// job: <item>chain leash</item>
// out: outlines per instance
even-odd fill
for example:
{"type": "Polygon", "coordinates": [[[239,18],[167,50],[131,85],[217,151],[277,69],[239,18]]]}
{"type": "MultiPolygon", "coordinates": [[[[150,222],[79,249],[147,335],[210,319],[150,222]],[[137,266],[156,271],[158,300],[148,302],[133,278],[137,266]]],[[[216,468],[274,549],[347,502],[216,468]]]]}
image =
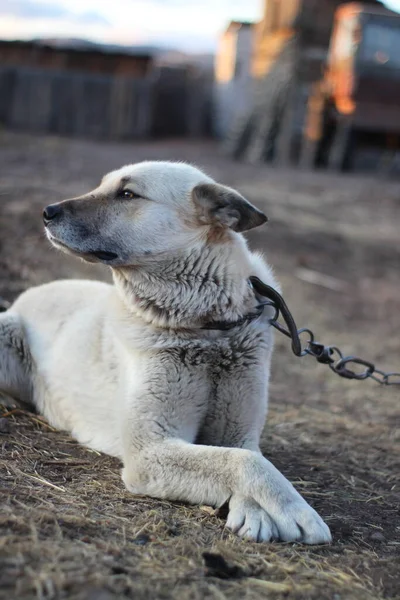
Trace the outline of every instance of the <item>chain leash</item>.
{"type": "Polygon", "coordinates": [[[341,350],[336,346],[325,345],[315,340],[314,333],[308,328],[298,329],[294,319],[282,296],[273,288],[264,283],[256,277],[252,276],[250,281],[255,291],[268,300],[259,304],[260,311],[266,306],[274,307],[275,314],[269,321],[270,325],[292,340],[292,352],[299,357],[308,355],[314,357],[319,363],[328,365],[333,372],[343,378],[359,380],[372,379],[382,385],[400,385],[400,372],[385,372],[375,367],[373,363],[355,356],[344,356],[341,350]],[[362,365],[363,369],[360,373],[352,370],[351,365],[362,365]],[[305,334],[309,335],[307,341],[303,344],[301,338],[305,334]],[[286,326],[286,328],[278,321],[281,314],[286,326]]]}

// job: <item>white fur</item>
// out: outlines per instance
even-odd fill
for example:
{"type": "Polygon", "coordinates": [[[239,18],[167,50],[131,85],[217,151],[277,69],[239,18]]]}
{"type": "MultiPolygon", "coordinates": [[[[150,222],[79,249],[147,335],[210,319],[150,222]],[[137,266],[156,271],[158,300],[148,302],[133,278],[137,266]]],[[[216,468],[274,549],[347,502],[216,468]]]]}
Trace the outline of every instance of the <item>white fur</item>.
{"type": "Polygon", "coordinates": [[[246,218],[253,208],[235,192],[218,185],[196,168],[185,164],[148,162],[124,167],[107,175],[93,193],[63,203],[61,216],[47,225],[48,238],[58,247],[89,260],[101,260],[112,268],[115,286],[87,281],[59,281],[26,291],[0,319],[0,391],[34,404],[53,426],[69,431],[82,444],[117,457],[123,461],[123,482],[133,493],[219,506],[229,500],[228,527],[243,537],[263,541],[274,539],[322,544],[331,540],[329,528],[277,469],[259,451],[259,441],[267,410],[267,393],[272,343],[267,310],[263,317],[228,331],[201,329],[206,322],[223,320],[234,321],[253,311],[258,301],[247,280],[253,274],[276,288],[277,283],[261,256],[250,252],[241,234],[228,229],[224,223],[237,222],[237,206],[246,218]],[[209,214],[196,204],[195,189],[199,184],[212,184],[211,206],[222,194],[235,204],[234,212],[229,205],[209,214]],[[123,190],[134,191],[140,198],[121,199],[121,179],[123,190]],[[98,250],[115,253],[116,258],[98,259],[98,250]]]}

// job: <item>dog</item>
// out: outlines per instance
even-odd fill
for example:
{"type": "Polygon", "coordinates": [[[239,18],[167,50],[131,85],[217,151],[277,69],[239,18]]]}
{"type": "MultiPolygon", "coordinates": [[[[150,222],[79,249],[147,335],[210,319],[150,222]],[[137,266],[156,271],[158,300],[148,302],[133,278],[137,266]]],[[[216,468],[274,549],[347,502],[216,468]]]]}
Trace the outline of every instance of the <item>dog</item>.
{"type": "Polygon", "coordinates": [[[273,338],[269,322],[271,307],[266,307],[262,314],[255,312],[260,300],[248,280],[253,275],[279,290],[272,271],[260,255],[250,252],[242,233],[266,222],[266,216],[234,189],[219,184],[191,164],[155,161],[129,165],[106,175],[96,189],[82,196],[49,205],[43,213],[46,235],[54,247],[88,262],[100,262],[112,269],[113,285],[92,281],[58,281],[33,288],[23,293],[7,311],[0,314],[0,392],[32,406],[55,427],[67,431],[83,445],[122,459],[122,481],[133,494],[218,507],[230,503],[226,526],[243,538],[264,542],[275,540],[316,544],[331,542],[330,529],[281,473],[260,453],[259,442],[267,411],[268,385],[273,338]]]}

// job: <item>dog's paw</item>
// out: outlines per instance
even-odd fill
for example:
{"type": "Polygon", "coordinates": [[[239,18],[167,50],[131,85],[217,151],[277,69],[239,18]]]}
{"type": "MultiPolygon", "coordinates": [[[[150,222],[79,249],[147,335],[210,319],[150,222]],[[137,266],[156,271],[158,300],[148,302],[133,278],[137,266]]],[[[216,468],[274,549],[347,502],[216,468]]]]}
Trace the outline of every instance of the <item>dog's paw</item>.
{"type": "Polygon", "coordinates": [[[226,524],[226,527],[241,537],[249,540],[261,542],[267,542],[275,539],[279,539],[278,529],[273,521],[265,511],[253,500],[242,496],[235,495],[231,497],[229,504],[229,512],[226,524]]]}
{"type": "Polygon", "coordinates": [[[279,504],[268,510],[268,514],[274,522],[279,532],[279,539],[286,542],[301,542],[307,544],[323,544],[330,543],[332,539],[329,528],[315,510],[300,496],[299,497],[279,504]]]}
{"type": "Polygon", "coordinates": [[[313,508],[305,502],[303,503],[293,503],[284,507],[281,514],[275,520],[280,533],[281,539],[285,541],[292,541],[296,534],[295,529],[300,533],[298,540],[307,544],[322,544],[332,542],[332,537],[329,528],[323,520],[313,508]]]}
{"type": "Polygon", "coordinates": [[[324,544],[332,541],[330,530],[315,510],[311,507],[300,497],[275,506],[271,506],[269,510],[264,510],[253,498],[233,495],[229,504],[229,512],[226,526],[241,537],[254,541],[265,542],[271,541],[298,542],[309,544],[324,544]]]}

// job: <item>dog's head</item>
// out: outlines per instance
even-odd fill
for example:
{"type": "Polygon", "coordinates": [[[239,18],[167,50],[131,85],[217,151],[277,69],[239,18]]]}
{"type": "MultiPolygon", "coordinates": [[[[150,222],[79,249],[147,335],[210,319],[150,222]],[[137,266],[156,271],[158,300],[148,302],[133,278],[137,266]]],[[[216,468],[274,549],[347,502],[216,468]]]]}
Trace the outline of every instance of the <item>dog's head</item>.
{"type": "Polygon", "coordinates": [[[191,247],[197,240],[217,240],[232,231],[241,232],[257,227],[267,220],[265,215],[234,190],[216,183],[195,167],[183,163],[161,162],[145,162],[127,166],[105,175],[99,187],[86,195],[47,206],[42,214],[48,238],[57,247],[91,262],[103,262],[112,266],[125,266],[138,264],[153,257],[191,247]]]}

